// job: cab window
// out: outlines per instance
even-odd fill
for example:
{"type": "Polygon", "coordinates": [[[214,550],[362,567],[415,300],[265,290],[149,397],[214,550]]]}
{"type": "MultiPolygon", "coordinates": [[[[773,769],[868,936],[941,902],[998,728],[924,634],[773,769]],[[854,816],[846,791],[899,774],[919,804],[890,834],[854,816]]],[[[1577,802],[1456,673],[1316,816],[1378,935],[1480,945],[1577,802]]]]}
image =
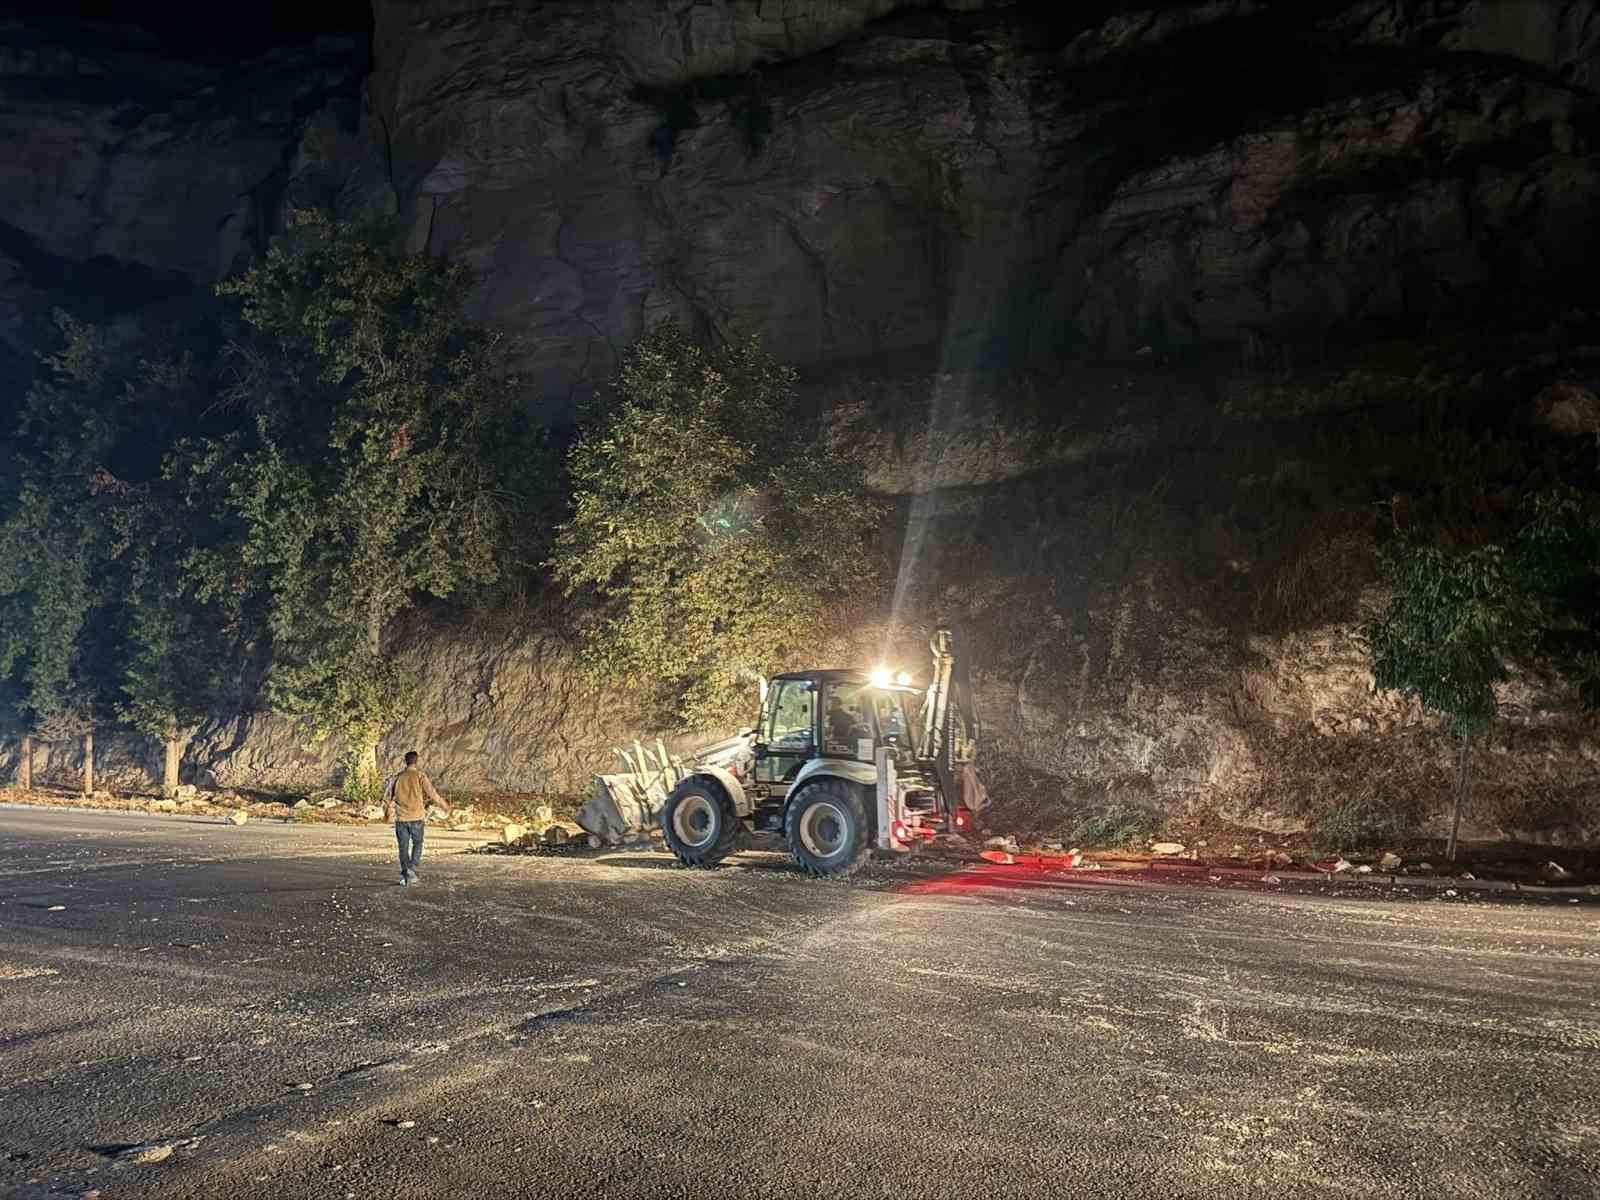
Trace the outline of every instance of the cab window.
{"type": "Polygon", "coordinates": [[[833,683],[828,689],[823,724],[823,735],[826,753],[838,757],[857,757],[860,738],[872,739],[870,698],[867,693],[867,685],[857,682],[833,683]]]}
{"type": "Polygon", "coordinates": [[[801,680],[779,681],[772,701],[766,737],[769,749],[779,751],[807,750],[811,745],[814,722],[815,689],[809,681],[801,680]]]}

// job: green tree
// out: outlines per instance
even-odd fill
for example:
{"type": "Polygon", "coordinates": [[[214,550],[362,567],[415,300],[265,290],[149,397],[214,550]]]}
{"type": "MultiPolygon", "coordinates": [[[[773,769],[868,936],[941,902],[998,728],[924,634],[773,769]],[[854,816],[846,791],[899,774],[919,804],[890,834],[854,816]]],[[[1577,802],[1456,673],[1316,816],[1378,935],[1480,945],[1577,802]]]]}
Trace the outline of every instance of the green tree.
{"type": "Polygon", "coordinates": [[[1383,570],[1390,594],[1386,607],[1363,627],[1376,686],[1416,699],[1441,720],[1458,745],[1448,857],[1455,859],[1460,820],[1470,794],[1472,740],[1492,724],[1498,713],[1495,685],[1508,678],[1509,663],[1547,669],[1576,683],[1583,703],[1593,708],[1600,699],[1600,574],[1600,523],[1589,504],[1574,491],[1546,492],[1530,499],[1528,520],[1507,543],[1492,542],[1467,550],[1451,550],[1414,541],[1403,541],[1383,556],[1383,570]]]}
{"type": "Polygon", "coordinates": [[[1494,685],[1506,677],[1505,657],[1514,639],[1510,581],[1504,549],[1494,544],[1463,553],[1451,553],[1434,546],[1407,544],[1393,550],[1383,561],[1391,596],[1388,605],[1366,628],[1376,686],[1419,700],[1427,710],[1443,718],[1457,745],[1457,766],[1448,857],[1455,859],[1460,818],[1470,790],[1470,754],[1472,739],[1493,721],[1497,710],[1494,685]]]}
{"type": "MultiPolygon", "coordinates": [[[[177,788],[182,742],[215,710],[240,710],[250,703],[251,652],[256,634],[246,607],[248,598],[235,593],[202,599],[183,564],[219,536],[202,515],[188,510],[169,471],[141,486],[121,485],[113,519],[124,561],[122,608],[124,631],[118,662],[121,697],[117,712],[122,722],[161,741],[164,748],[162,792],[170,796],[177,788]]],[[[211,382],[197,374],[188,358],[148,367],[149,386],[179,397],[211,382]]]]}
{"type": "Polygon", "coordinates": [[[242,301],[243,330],[228,350],[235,379],[226,396],[237,430],[183,446],[169,469],[185,483],[188,499],[234,533],[221,547],[196,549],[187,560],[204,602],[252,592],[263,596],[271,659],[266,689],[273,708],[301,718],[315,738],[340,735],[351,758],[348,780],[363,789],[376,785],[375,745],[407,705],[411,682],[385,650],[384,635],[393,620],[426,593],[441,598],[497,578],[515,499],[495,472],[498,439],[516,425],[514,381],[502,373],[499,340],[464,319],[469,277],[462,268],[399,253],[381,230],[334,224],[315,214],[297,214],[289,231],[257,266],[219,290],[242,301]]]}
{"type": "Polygon", "coordinates": [[[552,567],[569,595],[587,595],[594,606],[586,643],[590,663],[604,676],[650,687],[663,712],[692,727],[725,724],[747,715],[751,672],[771,673],[825,638],[829,613],[846,597],[875,603],[881,574],[871,540],[882,513],[866,492],[860,465],[821,438],[799,411],[793,370],[776,362],[752,340],[708,350],[696,345],[681,329],[667,325],[646,336],[626,356],[612,407],[592,412],[569,456],[572,515],[557,535],[552,567]]]}
{"type": "Polygon", "coordinates": [[[171,354],[131,322],[103,329],[58,313],[62,347],[46,359],[24,406],[16,468],[17,488],[0,531],[4,565],[0,567],[0,673],[10,678],[15,720],[25,729],[58,738],[89,732],[95,724],[120,719],[167,741],[170,776],[178,728],[201,719],[227,661],[216,642],[199,637],[208,614],[189,594],[177,565],[197,532],[161,473],[162,459],[177,430],[191,425],[209,400],[211,379],[192,353],[171,354]]]}

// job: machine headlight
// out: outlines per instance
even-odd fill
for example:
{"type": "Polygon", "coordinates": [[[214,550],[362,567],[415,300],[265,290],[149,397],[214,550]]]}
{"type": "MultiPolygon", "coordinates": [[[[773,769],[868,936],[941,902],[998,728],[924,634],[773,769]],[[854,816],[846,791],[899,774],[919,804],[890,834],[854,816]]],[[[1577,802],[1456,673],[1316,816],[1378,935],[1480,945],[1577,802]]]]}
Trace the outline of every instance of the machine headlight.
{"type": "Polygon", "coordinates": [[[890,686],[892,682],[892,673],[887,667],[880,667],[872,670],[869,677],[872,686],[882,688],[890,686]]]}

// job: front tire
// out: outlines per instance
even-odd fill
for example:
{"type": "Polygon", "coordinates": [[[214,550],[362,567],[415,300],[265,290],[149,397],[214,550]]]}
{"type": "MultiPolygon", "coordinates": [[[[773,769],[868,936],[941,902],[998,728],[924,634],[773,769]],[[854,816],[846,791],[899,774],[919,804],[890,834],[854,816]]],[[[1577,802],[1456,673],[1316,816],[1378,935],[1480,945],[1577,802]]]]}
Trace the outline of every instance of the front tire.
{"type": "Polygon", "coordinates": [[[681,862],[690,867],[708,868],[716,865],[736,847],[741,824],[731,801],[720,786],[691,779],[679,784],[668,797],[662,809],[661,824],[664,841],[681,862]]]}
{"type": "Polygon", "coordinates": [[[854,874],[869,858],[872,846],[871,831],[859,790],[846,781],[835,778],[824,778],[806,784],[788,806],[784,824],[786,841],[794,858],[803,869],[814,876],[841,879],[854,874]]]}

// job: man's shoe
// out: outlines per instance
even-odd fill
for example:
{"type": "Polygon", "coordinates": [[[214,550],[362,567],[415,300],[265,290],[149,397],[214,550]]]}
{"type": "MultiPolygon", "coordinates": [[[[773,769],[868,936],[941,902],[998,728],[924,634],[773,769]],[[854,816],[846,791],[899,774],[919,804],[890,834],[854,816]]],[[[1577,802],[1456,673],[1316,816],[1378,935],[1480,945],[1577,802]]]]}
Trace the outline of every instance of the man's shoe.
{"type": "Polygon", "coordinates": [[[420,872],[414,869],[410,873],[410,879],[414,882],[420,882],[420,872]]]}
{"type": "Polygon", "coordinates": [[[399,877],[399,886],[408,886],[410,881],[407,875],[403,874],[399,877]]]}

